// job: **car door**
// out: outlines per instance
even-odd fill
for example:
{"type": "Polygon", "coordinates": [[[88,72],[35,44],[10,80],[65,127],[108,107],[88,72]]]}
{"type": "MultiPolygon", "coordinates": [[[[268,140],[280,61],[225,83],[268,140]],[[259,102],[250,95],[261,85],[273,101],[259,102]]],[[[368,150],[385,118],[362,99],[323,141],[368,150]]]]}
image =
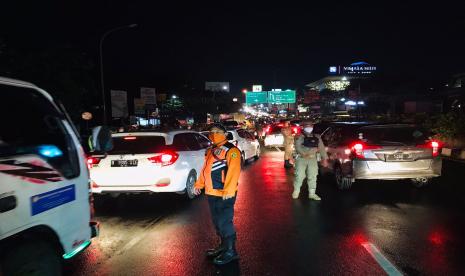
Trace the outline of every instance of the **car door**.
{"type": "Polygon", "coordinates": [[[255,156],[257,152],[257,148],[259,147],[259,144],[257,140],[252,133],[248,132],[247,131],[247,136],[250,143],[251,152],[251,156],[255,156]]]}
{"type": "Polygon", "coordinates": [[[244,130],[238,130],[237,132],[240,138],[239,139],[239,144],[240,144],[245,155],[245,159],[247,159],[251,158],[253,154],[252,151],[253,151],[251,142],[247,135],[247,132],[244,130]]]}

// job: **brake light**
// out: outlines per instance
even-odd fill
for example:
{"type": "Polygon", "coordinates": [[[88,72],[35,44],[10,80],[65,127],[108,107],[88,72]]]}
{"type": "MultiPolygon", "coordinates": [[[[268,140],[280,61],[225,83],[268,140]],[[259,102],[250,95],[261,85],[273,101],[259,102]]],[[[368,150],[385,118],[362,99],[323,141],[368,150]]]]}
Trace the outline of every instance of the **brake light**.
{"type": "Polygon", "coordinates": [[[418,148],[431,148],[432,150],[432,156],[435,157],[439,156],[441,145],[439,141],[432,140],[434,141],[431,141],[421,145],[417,145],[418,148]]]}
{"type": "Polygon", "coordinates": [[[87,160],[87,165],[88,169],[90,169],[95,165],[99,164],[100,160],[99,158],[93,157],[88,157],[87,160]]]}
{"type": "Polygon", "coordinates": [[[127,140],[135,140],[138,138],[134,136],[127,136],[122,139],[127,140]]]}
{"type": "Polygon", "coordinates": [[[299,134],[300,130],[300,128],[296,126],[292,128],[293,135],[294,134],[299,134]]]}
{"type": "Polygon", "coordinates": [[[368,145],[364,143],[360,142],[356,142],[350,146],[350,148],[352,152],[355,156],[357,158],[362,158],[362,160],[365,156],[364,155],[364,150],[378,149],[382,148],[380,146],[372,145],[368,145]]]}
{"type": "Polygon", "coordinates": [[[148,158],[148,160],[152,163],[156,164],[160,164],[162,166],[166,166],[171,165],[175,163],[179,156],[180,155],[175,152],[174,152],[164,151],[166,152],[159,153],[152,157],[148,158]]]}
{"type": "Polygon", "coordinates": [[[271,131],[271,126],[267,126],[265,130],[265,131],[268,135],[271,131]]]}

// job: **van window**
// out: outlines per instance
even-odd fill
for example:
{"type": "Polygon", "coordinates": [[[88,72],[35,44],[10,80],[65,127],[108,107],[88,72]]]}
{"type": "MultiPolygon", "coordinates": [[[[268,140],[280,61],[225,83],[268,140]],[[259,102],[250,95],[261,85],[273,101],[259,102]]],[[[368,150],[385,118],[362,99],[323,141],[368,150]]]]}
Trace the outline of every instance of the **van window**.
{"type": "Polygon", "coordinates": [[[61,112],[41,94],[33,89],[4,85],[0,84],[0,119],[1,123],[0,134],[0,156],[11,156],[27,154],[35,154],[39,155],[66,178],[73,178],[78,176],[80,171],[77,150],[70,135],[66,130],[62,122],[65,118],[61,112]],[[51,151],[43,150],[44,148],[51,151]]]}

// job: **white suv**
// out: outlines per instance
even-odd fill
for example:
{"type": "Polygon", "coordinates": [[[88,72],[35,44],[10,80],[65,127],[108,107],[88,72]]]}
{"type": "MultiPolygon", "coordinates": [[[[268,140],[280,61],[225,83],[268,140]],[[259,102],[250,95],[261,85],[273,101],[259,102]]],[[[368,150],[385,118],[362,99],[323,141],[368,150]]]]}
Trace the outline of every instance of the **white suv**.
{"type": "Polygon", "coordinates": [[[206,150],[211,144],[207,138],[196,132],[184,130],[163,132],[137,132],[119,133],[113,135],[113,149],[105,156],[89,156],[88,161],[92,183],[92,192],[98,194],[104,193],[111,194],[149,192],[168,192],[187,193],[189,198],[195,198],[191,191],[203,164],[206,150]]]}
{"type": "Polygon", "coordinates": [[[69,259],[90,245],[92,239],[98,232],[98,224],[92,221],[92,199],[89,190],[89,180],[85,157],[77,133],[62,106],[47,93],[32,84],[0,77],[0,116],[1,120],[0,141],[0,275],[61,275],[61,263],[63,259],[69,259]]]}

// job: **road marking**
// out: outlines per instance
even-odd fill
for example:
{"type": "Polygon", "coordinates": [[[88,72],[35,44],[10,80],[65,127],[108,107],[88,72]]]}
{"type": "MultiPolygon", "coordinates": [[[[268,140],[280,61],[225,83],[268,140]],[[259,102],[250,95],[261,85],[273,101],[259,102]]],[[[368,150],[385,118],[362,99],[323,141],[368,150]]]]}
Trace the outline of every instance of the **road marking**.
{"type": "Polygon", "coordinates": [[[392,276],[403,275],[379,250],[374,244],[367,242],[363,243],[362,244],[362,245],[367,251],[376,261],[383,269],[388,275],[392,276]]]}

